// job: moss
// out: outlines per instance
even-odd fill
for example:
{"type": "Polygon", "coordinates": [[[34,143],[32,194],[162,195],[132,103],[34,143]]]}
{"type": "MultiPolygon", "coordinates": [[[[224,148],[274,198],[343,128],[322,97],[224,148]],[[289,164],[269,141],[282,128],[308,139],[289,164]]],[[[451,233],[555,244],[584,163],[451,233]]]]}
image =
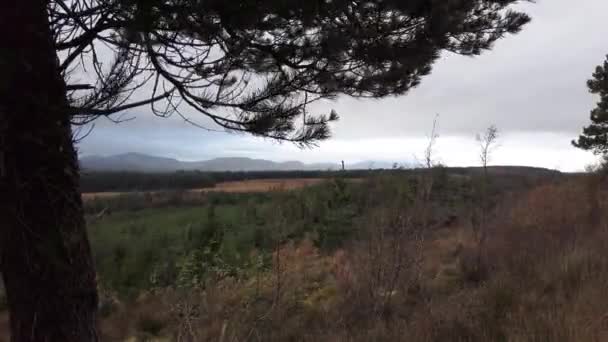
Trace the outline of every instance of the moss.
{"type": "Polygon", "coordinates": [[[320,288],[313,292],[305,298],[302,302],[306,308],[315,310],[322,309],[324,310],[332,306],[335,302],[337,298],[338,292],[337,288],[332,284],[320,288]]]}

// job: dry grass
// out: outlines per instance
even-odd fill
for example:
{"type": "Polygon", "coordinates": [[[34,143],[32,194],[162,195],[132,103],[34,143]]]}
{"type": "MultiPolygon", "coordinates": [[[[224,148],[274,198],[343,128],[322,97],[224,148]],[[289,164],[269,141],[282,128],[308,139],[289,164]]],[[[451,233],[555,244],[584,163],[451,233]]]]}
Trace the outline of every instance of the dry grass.
{"type": "Polygon", "coordinates": [[[300,179],[269,179],[249,180],[225,182],[218,183],[214,188],[194,189],[190,191],[202,191],[239,192],[260,192],[277,191],[292,190],[314,185],[327,180],[322,178],[304,178],[300,179]]]}
{"type": "Polygon", "coordinates": [[[598,183],[589,185],[590,180],[577,180],[563,184],[543,186],[516,197],[507,199],[497,207],[489,226],[488,239],[482,247],[483,274],[474,264],[478,249],[469,224],[464,222],[435,231],[417,248],[410,234],[402,235],[401,243],[381,229],[383,220],[368,223],[376,235],[330,255],[324,255],[307,243],[283,246],[275,255],[273,270],[246,281],[221,283],[190,301],[201,303],[201,313],[195,320],[199,341],[495,341],[561,341],[568,342],[608,340],[608,298],[604,295],[608,284],[608,236],[605,224],[608,220],[608,202],[598,183]],[[422,256],[421,264],[416,264],[417,256],[422,256]]]}
{"type": "Polygon", "coordinates": [[[488,223],[488,237],[483,246],[477,245],[470,223],[464,219],[430,233],[423,239],[407,226],[408,216],[418,212],[399,209],[391,213],[388,209],[374,221],[367,222],[369,235],[332,254],[323,254],[307,241],[282,245],[274,252],[272,269],[241,280],[227,279],[212,284],[203,291],[183,291],[168,289],[145,295],[130,305],[118,305],[114,312],[102,320],[101,328],[107,341],[117,341],[136,336],[142,340],[156,338],[174,341],[406,341],[552,342],[608,341],[608,196],[604,182],[589,176],[560,184],[544,185],[505,199],[495,208],[488,223]],[[481,251],[481,270],[475,256],[481,251]]]}

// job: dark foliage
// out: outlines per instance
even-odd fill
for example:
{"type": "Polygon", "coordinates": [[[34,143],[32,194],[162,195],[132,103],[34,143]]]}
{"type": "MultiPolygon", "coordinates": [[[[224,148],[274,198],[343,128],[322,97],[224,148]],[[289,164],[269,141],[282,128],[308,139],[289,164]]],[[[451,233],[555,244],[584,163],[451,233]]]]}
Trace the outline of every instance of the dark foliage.
{"type": "Polygon", "coordinates": [[[217,172],[181,171],[170,173],[111,172],[84,172],[81,177],[81,191],[85,193],[96,192],[118,192],[197,189],[211,187],[220,182],[266,179],[322,178],[330,178],[337,177],[354,178],[363,177],[375,172],[389,172],[388,170],[384,171],[352,170],[350,171],[281,171],[217,172]]]}
{"type": "Polygon", "coordinates": [[[518,32],[529,20],[528,16],[509,8],[519,0],[397,1],[345,1],[259,0],[255,1],[121,0],[78,0],[70,2],[55,0],[49,4],[57,50],[64,59],[60,67],[68,80],[71,72],[89,71],[96,81],[90,84],[68,84],[75,123],[87,123],[100,116],[110,116],[123,110],[148,104],[156,115],[167,116],[175,113],[194,125],[201,124],[179,112],[178,106],[184,102],[223,128],[309,145],[330,135],[328,123],[338,118],[335,112],[319,115],[308,115],[308,103],[342,94],[358,97],[380,97],[403,94],[420,82],[421,77],[430,73],[431,67],[443,50],[465,55],[478,55],[506,34],[518,32]],[[101,52],[114,58],[103,66],[98,57],[101,52]],[[132,96],[144,87],[149,91],[141,96],[132,96]]]}
{"type": "Polygon", "coordinates": [[[606,154],[608,151],[608,57],[603,65],[597,66],[592,79],[587,82],[587,86],[592,94],[596,94],[600,96],[600,100],[595,108],[590,112],[591,124],[583,129],[583,134],[579,136],[578,140],[573,141],[573,145],[584,150],[591,150],[597,154],[606,154]]]}
{"type": "Polygon", "coordinates": [[[86,193],[89,192],[116,192],[139,191],[170,190],[192,189],[199,188],[212,187],[215,183],[211,175],[198,172],[154,173],[122,172],[86,172],[81,175],[81,191],[86,193]]]}

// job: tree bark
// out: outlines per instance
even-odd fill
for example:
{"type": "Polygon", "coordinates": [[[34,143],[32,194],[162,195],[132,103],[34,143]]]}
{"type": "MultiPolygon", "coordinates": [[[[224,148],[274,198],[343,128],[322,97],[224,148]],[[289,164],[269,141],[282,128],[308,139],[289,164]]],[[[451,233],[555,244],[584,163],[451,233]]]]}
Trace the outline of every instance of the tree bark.
{"type": "Polygon", "coordinates": [[[2,0],[0,4],[0,30],[3,36],[0,41],[0,265],[5,285],[9,309],[12,341],[97,341],[96,326],[97,297],[95,272],[87,237],[79,186],[77,155],[73,144],[65,83],[59,71],[53,37],[50,31],[46,0],[2,0]]]}

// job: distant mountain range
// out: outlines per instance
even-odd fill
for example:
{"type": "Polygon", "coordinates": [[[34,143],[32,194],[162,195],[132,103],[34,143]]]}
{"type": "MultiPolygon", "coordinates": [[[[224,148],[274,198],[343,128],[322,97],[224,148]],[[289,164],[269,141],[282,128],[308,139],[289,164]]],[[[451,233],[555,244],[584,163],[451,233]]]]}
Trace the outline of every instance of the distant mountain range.
{"type": "MultiPolygon", "coordinates": [[[[307,164],[297,161],[276,162],[268,160],[239,157],[223,158],[217,158],[208,160],[188,162],[170,158],[160,157],[137,153],[127,153],[111,156],[85,156],[80,158],[80,165],[83,170],[96,171],[127,171],[150,172],[171,172],[180,170],[191,171],[197,170],[210,172],[219,171],[282,171],[305,170],[337,170],[341,168],[340,163],[321,163],[307,164]]],[[[391,168],[393,163],[367,161],[354,164],[345,165],[349,169],[391,168]]]]}

